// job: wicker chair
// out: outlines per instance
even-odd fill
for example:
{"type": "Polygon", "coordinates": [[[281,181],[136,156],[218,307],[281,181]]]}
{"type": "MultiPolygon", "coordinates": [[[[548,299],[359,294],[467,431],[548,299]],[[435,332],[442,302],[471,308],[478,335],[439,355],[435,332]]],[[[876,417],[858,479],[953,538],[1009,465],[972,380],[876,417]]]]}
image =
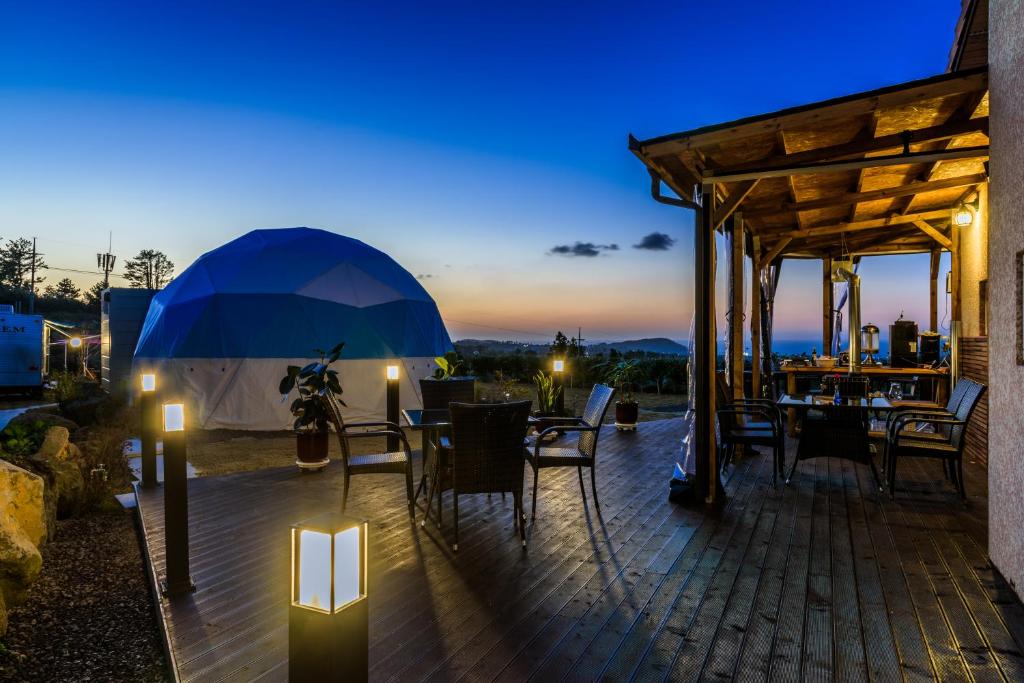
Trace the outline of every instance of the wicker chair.
{"type": "Polygon", "coordinates": [[[344,486],[341,510],[345,512],[350,486],[350,476],[365,474],[405,474],[409,515],[414,519],[413,469],[411,449],[407,439],[400,426],[392,422],[384,421],[377,422],[345,423],[339,407],[333,399],[329,397],[330,419],[334,426],[340,445],[344,478],[344,486]],[[352,455],[348,443],[353,439],[396,436],[402,445],[402,451],[356,455],[352,455]]]}
{"type": "Polygon", "coordinates": [[[964,378],[959,380],[947,407],[951,407],[955,398],[960,397],[955,409],[951,414],[947,411],[903,409],[887,423],[885,450],[885,463],[891,497],[895,497],[896,470],[898,459],[902,457],[928,457],[942,460],[947,474],[953,481],[962,500],[967,500],[963,479],[962,458],[966,429],[972,415],[986,389],[986,385],[964,378]],[[930,424],[936,430],[932,433],[923,433],[906,429],[910,424],[930,424]]]}
{"type": "MultiPolygon", "coordinates": [[[[511,492],[514,503],[514,525],[519,532],[522,545],[526,547],[525,526],[522,504],[525,453],[524,442],[527,431],[531,400],[510,403],[480,404],[451,403],[451,437],[441,437],[441,446],[447,452],[450,471],[449,475],[453,497],[454,537],[453,550],[458,552],[459,530],[459,494],[511,492]]],[[[426,506],[428,512],[435,487],[432,483],[426,506]]],[[[436,482],[441,478],[435,475],[431,481],[436,482]]]]}
{"type": "Polygon", "coordinates": [[[773,453],[773,487],[777,484],[777,476],[784,473],[785,448],[785,430],[782,412],[774,402],[766,399],[738,399],[716,410],[720,435],[719,446],[721,469],[725,470],[732,461],[738,446],[759,446],[771,448],[773,453]]]}
{"type": "Polygon", "coordinates": [[[614,393],[613,388],[603,384],[596,384],[593,388],[582,416],[569,423],[561,423],[543,430],[538,435],[533,447],[533,451],[528,453],[528,459],[534,473],[532,509],[531,517],[535,521],[539,473],[541,469],[556,467],[569,467],[573,466],[577,468],[581,490],[585,503],[586,497],[581,468],[586,467],[590,469],[592,490],[596,509],[600,510],[596,488],[596,454],[600,428],[614,393]],[[572,447],[542,447],[543,437],[547,434],[558,430],[566,432],[579,432],[577,443],[572,447]]]}

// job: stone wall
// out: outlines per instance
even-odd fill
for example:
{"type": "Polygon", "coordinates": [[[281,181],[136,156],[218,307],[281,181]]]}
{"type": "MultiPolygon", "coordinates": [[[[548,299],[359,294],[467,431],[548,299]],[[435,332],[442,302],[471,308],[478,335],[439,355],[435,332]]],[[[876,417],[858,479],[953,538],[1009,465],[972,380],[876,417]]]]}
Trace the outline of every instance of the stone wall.
{"type": "Polygon", "coordinates": [[[1024,96],[1024,0],[993,0],[990,5],[990,91],[991,177],[989,189],[990,219],[989,271],[990,305],[989,336],[990,354],[989,505],[989,552],[993,562],[1021,596],[1024,589],[1024,423],[1024,367],[1016,363],[1016,327],[1022,313],[1016,298],[1016,255],[1024,246],[1024,96]]]}

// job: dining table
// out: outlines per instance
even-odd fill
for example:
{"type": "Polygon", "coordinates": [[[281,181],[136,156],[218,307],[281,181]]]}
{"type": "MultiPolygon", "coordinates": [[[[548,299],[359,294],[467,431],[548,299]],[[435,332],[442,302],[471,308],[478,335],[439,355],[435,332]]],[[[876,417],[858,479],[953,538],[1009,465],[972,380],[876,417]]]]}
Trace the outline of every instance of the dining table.
{"type": "MultiPolygon", "coordinates": [[[[420,494],[426,490],[428,477],[440,477],[445,463],[438,462],[437,445],[441,437],[449,432],[451,425],[451,414],[447,408],[440,409],[405,409],[401,411],[403,419],[410,428],[421,433],[421,449],[423,460],[423,466],[420,480],[414,498],[414,503],[419,507],[417,503],[420,494]]],[[[441,496],[438,495],[438,524],[441,520],[441,496]]],[[[424,510],[428,515],[430,510],[424,510]]],[[[438,488],[439,494],[442,489],[438,488]]]]}
{"type": "Polygon", "coordinates": [[[879,395],[840,397],[809,393],[805,394],[783,394],[777,401],[779,408],[795,411],[801,415],[802,423],[796,455],[785,482],[789,483],[800,461],[820,457],[839,457],[869,466],[877,486],[881,489],[881,482],[873,459],[870,438],[872,413],[884,414],[893,410],[894,406],[886,397],[879,395]]]}

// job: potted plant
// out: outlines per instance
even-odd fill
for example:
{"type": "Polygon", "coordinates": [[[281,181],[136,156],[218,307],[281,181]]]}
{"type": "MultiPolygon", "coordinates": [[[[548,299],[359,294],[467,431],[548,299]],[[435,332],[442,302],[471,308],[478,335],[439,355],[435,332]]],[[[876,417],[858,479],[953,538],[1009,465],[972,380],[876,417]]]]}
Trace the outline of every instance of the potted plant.
{"type": "Polygon", "coordinates": [[[605,380],[616,387],[618,396],[615,408],[615,427],[620,431],[628,430],[635,431],[637,426],[639,411],[639,405],[634,396],[634,389],[642,374],[639,360],[633,359],[629,360],[621,360],[611,365],[605,380]]]}
{"type": "Polygon", "coordinates": [[[434,359],[437,367],[432,377],[420,379],[421,395],[424,409],[447,409],[451,401],[471,403],[475,401],[475,378],[470,376],[456,376],[463,364],[453,352],[445,356],[439,356],[434,359]]]}
{"type": "Polygon", "coordinates": [[[293,427],[296,434],[297,465],[303,470],[320,471],[328,464],[329,424],[332,419],[331,400],[342,406],[347,405],[339,398],[343,392],[337,371],[329,367],[338,359],[345,344],[341,342],[327,352],[317,349],[320,359],[303,367],[291,365],[287,367],[287,374],[280,380],[279,389],[284,401],[294,390],[298,394],[289,407],[294,418],[293,427]]]}
{"type": "Polygon", "coordinates": [[[539,369],[533,379],[537,392],[538,399],[537,404],[537,409],[534,413],[535,418],[539,418],[535,424],[535,428],[538,434],[550,427],[557,425],[558,419],[543,419],[560,417],[557,407],[559,398],[564,388],[556,385],[552,376],[546,374],[539,369]]]}

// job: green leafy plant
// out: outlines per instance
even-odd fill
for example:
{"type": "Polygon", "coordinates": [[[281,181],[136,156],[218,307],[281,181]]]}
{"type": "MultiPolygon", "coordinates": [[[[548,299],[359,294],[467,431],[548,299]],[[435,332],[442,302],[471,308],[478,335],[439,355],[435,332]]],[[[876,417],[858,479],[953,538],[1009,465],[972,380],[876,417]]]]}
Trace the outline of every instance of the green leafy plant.
{"type": "Polygon", "coordinates": [[[50,386],[47,397],[51,400],[59,403],[71,401],[79,398],[82,394],[81,387],[79,380],[75,373],[67,371],[61,371],[50,374],[50,386]]]}
{"type": "Polygon", "coordinates": [[[295,430],[326,431],[331,417],[330,401],[333,400],[342,406],[346,405],[339,396],[343,393],[338,373],[330,367],[340,356],[345,343],[341,342],[328,352],[320,349],[315,350],[321,360],[302,366],[287,366],[287,373],[280,381],[279,390],[285,400],[294,390],[298,394],[289,407],[295,419],[293,426],[295,430]]]}
{"type": "Polygon", "coordinates": [[[41,445],[48,427],[43,421],[36,421],[32,423],[21,422],[8,425],[0,434],[0,442],[5,453],[20,457],[26,457],[35,453],[41,445]]]}
{"type": "Polygon", "coordinates": [[[453,378],[462,365],[462,361],[458,359],[454,353],[449,355],[436,357],[434,360],[438,367],[433,374],[433,378],[439,380],[449,380],[453,378]]]}
{"type": "Polygon", "coordinates": [[[534,377],[533,381],[537,389],[538,399],[538,412],[541,414],[551,414],[556,412],[556,405],[558,400],[562,393],[562,387],[555,385],[553,377],[546,374],[542,371],[538,371],[534,377]]]}
{"type": "Polygon", "coordinates": [[[637,383],[643,378],[643,372],[639,360],[635,359],[617,361],[611,364],[606,374],[605,380],[615,386],[619,396],[617,403],[636,403],[634,393],[637,383]]]}

